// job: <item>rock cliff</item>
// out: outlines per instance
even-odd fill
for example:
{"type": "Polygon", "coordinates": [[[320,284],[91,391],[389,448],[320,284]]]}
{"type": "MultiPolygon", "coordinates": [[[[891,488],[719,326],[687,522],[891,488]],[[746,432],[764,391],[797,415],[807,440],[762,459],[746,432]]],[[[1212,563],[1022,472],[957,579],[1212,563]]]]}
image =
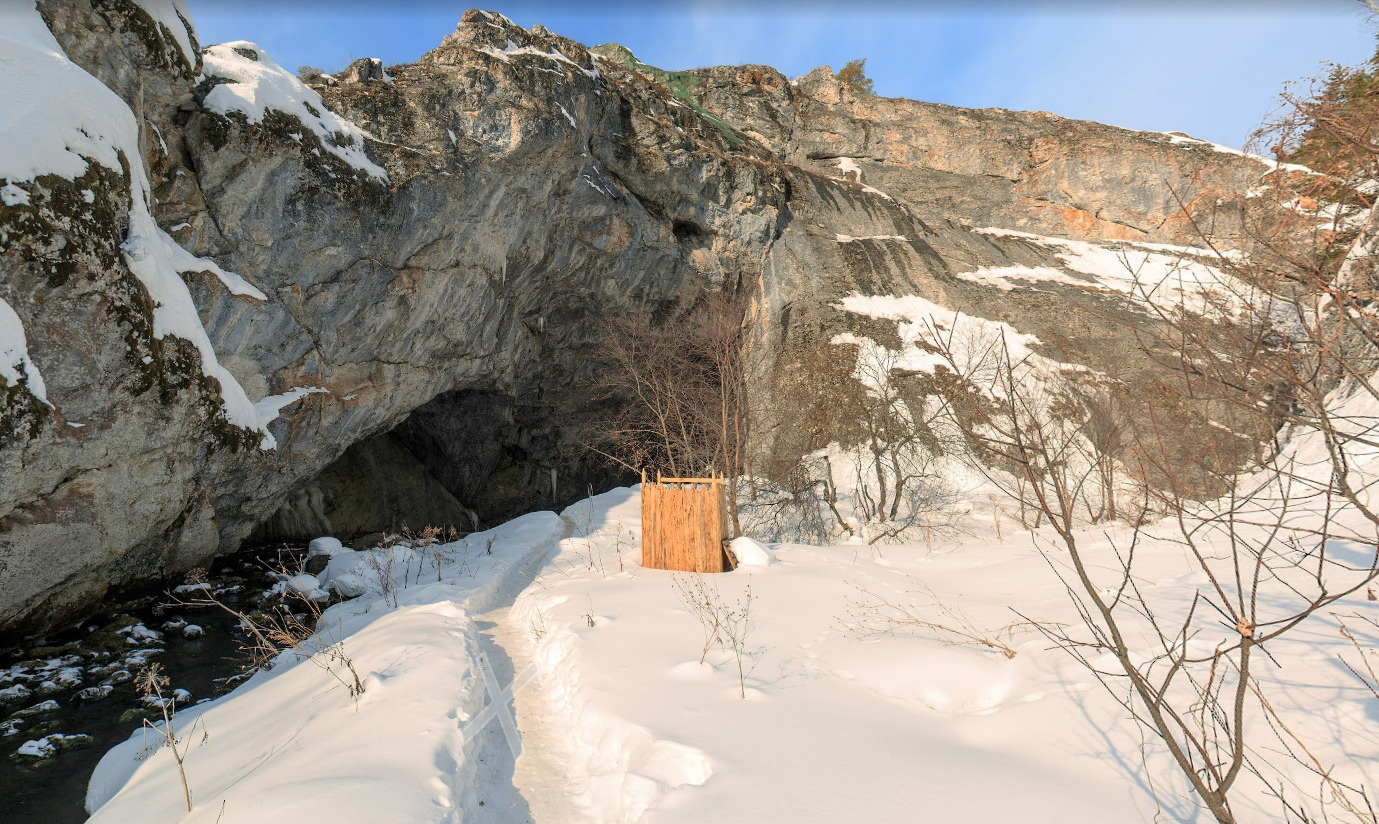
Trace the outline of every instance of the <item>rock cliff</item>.
{"type": "MultiPolygon", "coordinates": [[[[1165,373],[1143,344],[1154,322],[1125,292],[1102,288],[1075,263],[1092,247],[1060,245],[1043,236],[1093,242],[1105,253],[1164,254],[1148,244],[1194,245],[1203,218],[1230,227],[1233,202],[1270,170],[1265,163],[1179,136],[1141,133],[1039,113],[976,110],[854,95],[824,67],[794,81],[760,65],[666,74],[615,46],[591,50],[537,26],[528,31],[493,13],[466,11],[453,34],[413,64],[385,68],[371,60],[305,86],[250,42],[201,47],[180,3],[124,0],[41,0],[37,13],[6,11],[16,46],[0,52],[0,105],[37,121],[28,66],[45,65],[43,79],[82,71],[112,93],[104,104],[131,126],[63,168],[0,167],[0,296],[22,326],[18,347],[1,345],[0,408],[0,630],[37,629],[79,614],[110,589],[150,584],[233,550],[266,521],[265,534],[378,526],[354,479],[391,472],[418,478],[415,495],[437,494],[419,518],[495,521],[528,507],[556,504],[612,477],[560,447],[561,428],[583,412],[560,401],[597,364],[602,314],[649,313],[672,320],[703,289],[750,290],[760,380],[804,369],[809,354],[865,320],[838,307],[850,295],[917,295],[956,312],[1002,322],[1039,340],[1042,355],[1094,370],[1128,391],[1167,394],[1165,373]],[[1067,274],[1029,283],[972,276],[1014,269],[1067,274]],[[161,255],[181,279],[156,288],[142,266],[161,255]],[[196,315],[171,320],[183,293],[196,315]]],[[[782,431],[772,447],[784,455],[816,447],[833,433],[823,424],[782,431]]],[[[33,135],[0,123],[0,151],[33,135]]]]}

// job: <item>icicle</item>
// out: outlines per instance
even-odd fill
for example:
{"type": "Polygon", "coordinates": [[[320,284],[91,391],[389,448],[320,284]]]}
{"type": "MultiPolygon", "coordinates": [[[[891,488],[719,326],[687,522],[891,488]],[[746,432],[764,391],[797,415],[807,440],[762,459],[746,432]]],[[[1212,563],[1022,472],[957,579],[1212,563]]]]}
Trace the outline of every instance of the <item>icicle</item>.
{"type": "Polygon", "coordinates": [[[557,494],[557,468],[553,466],[549,468],[552,491],[552,498],[554,499],[557,494]]]}

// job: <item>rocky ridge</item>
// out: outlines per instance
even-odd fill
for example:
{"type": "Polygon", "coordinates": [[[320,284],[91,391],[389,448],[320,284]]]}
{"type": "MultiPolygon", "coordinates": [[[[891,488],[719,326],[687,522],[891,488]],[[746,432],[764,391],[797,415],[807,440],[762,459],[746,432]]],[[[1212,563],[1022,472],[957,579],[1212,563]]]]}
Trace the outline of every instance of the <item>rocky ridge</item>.
{"type": "MultiPolygon", "coordinates": [[[[1038,339],[1049,358],[1095,370],[1128,392],[1168,394],[1164,370],[1139,352],[1154,321],[1122,293],[1050,280],[1006,290],[963,275],[1014,266],[1079,274],[1043,235],[1106,243],[1195,245],[1191,216],[1215,215],[1227,227],[1233,202],[1270,170],[1267,164],[1182,137],[1140,133],[1038,113],[974,110],[853,95],[824,67],[792,82],[767,66],[721,67],[689,73],[670,86],[613,49],[591,50],[537,26],[526,31],[497,14],[470,10],[441,45],[408,66],[365,66],[307,88],[250,42],[198,49],[190,19],[181,33],[168,28],[170,4],[121,0],[42,0],[42,18],[66,56],[122,98],[139,123],[138,156],[124,159],[148,170],[153,218],[180,247],[208,262],[181,275],[216,356],[261,414],[263,432],[229,419],[195,346],[154,332],[154,302],[133,272],[127,243],[134,175],[93,161],[77,180],[51,174],[0,182],[25,192],[0,204],[0,297],[16,311],[50,406],[11,381],[0,405],[0,630],[38,629],[82,612],[110,589],[158,581],[232,551],[266,521],[296,518],[294,529],[345,528],[346,505],[318,477],[350,449],[363,472],[424,475],[450,495],[430,516],[493,521],[526,507],[558,504],[608,477],[560,447],[571,414],[561,397],[597,366],[601,314],[649,312],[672,320],[703,289],[750,289],[761,379],[798,373],[840,331],[886,336],[885,326],[838,308],[849,295],[920,295],[951,310],[1003,322],[1038,339]],[[278,107],[235,108],[237,86],[274,82],[295,96],[278,107]]],[[[796,455],[835,435],[825,410],[816,426],[782,431],[773,448],[796,455]]],[[[0,100],[20,91],[0,84],[0,100]]]]}

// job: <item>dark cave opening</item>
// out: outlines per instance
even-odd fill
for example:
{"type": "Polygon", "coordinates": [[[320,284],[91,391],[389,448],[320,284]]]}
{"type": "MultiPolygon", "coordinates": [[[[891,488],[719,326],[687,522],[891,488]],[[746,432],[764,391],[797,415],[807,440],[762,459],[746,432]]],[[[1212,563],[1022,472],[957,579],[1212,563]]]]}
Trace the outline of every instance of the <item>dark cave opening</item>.
{"type": "Polygon", "coordinates": [[[680,219],[675,219],[672,223],[672,233],[677,240],[684,241],[695,241],[700,240],[706,237],[709,233],[703,227],[694,222],[680,219]]]}
{"type": "Polygon", "coordinates": [[[347,541],[433,526],[465,533],[490,528],[528,511],[562,509],[583,497],[636,481],[630,474],[562,441],[562,432],[552,408],[518,403],[509,394],[480,390],[459,390],[443,393],[417,409],[394,428],[351,445],[340,457],[292,494],[248,538],[249,543],[299,542],[326,535],[347,541]]]}

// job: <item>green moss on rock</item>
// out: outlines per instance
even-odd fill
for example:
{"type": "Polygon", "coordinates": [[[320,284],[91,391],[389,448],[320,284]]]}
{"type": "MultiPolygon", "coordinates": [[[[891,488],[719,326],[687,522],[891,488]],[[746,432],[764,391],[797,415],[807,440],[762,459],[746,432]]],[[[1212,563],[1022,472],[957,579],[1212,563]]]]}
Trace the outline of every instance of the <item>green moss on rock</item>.
{"type": "MultiPolygon", "coordinates": [[[[181,78],[193,79],[199,71],[200,56],[195,56],[196,66],[182,52],[177,40],[167,26],[157,21],[146,11],[131,0],[92,0],[92,5],[116,30],[132,34],[144,49],[149,67],[172,69],[181,78]]],[[[182,20],[194,50],[198,47],[192,28],[182,20]]]]}

